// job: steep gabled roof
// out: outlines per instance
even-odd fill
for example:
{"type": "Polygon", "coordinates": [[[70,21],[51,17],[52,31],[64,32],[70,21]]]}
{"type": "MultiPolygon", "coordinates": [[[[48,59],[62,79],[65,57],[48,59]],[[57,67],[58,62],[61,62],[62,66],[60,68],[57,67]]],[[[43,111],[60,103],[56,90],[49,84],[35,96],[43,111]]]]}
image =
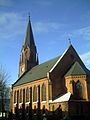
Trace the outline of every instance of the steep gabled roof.
{"type": "Polygon", "coordinates": [[[84,68],[86,67],[83,67],[76,61],[71,67],[68,72],[67,72],[65,76],[76,75],[86,75],[87,73],[86,69],[84,68]]]}
{"type": "Polygon", "coordinates": [[[84,64],[79,57],[76,51],[72,45],[71,43],[67,49],[66,49],[62,55],[58,60],[55,65],[54,65],[50,71],[51,72],[52,72],[61,60],[68,52],[69,51],[75,51],[73,52],[77,55],[81,62],[84,67],[84,64]]]}
{"type": "MultiPolygon", "coordinates": [[[[39,80],[39,79],[47,77],[47,74],[48,72],[51,73],[62,59],[67,53],[67,52],[71,50],[72,52],[73,50],[75,54],[79,57],[72,45],[69,46],[69,47],[62,55],[55,58],[51,60],[41,64],[34,67],[29,71],[22,75],[13,85],[13,86],[17,86],[27,83],[31,82],[35,80],[39,80]]],[[[76,62],[72,65],[71,66],[69,70],[67,71],[66,76],[69,75],[74,75],[78,74],[76,75],[80,74],[78,75],[83,74],[90,74],[90,71],[86,68],[84,64],[81,60],[80,58],[79,58],[81,62],[80,61],[80,65],[78,62],[76,62]]]]}
{"type": "Polygon", "coordinates": [[[61,56],[59,56],[55,58],[46,62],[41,64],[34,67],[28,72],[26,74],[22,75],[22,77],[17,80],[13,85],[14,86],[22,85],[23,84],[34,81],[35,80],[37,80],[43,78],[47,76],[47,72],[51,71],[50,70],[60,57],[61,56]]]}
{"type": "MultiPolygon", "coordinates": [[[[80,64],[88,75],[90,75],[90,72],[86,67],[81,59],[72,45],[71,43],[70,45],[64,52],[55,64],[51,69],[49,72],[51,73],[55,68],[64,56],[70,51],[74,53],[75,55],[76,57],[77,55],[78,60],[79,58],[80,64]]],[[[75,57],[74,59],[76,59],[75,57]]],[[[68,58],[67,57],[67,59],[68,59],[68,58]]]]}

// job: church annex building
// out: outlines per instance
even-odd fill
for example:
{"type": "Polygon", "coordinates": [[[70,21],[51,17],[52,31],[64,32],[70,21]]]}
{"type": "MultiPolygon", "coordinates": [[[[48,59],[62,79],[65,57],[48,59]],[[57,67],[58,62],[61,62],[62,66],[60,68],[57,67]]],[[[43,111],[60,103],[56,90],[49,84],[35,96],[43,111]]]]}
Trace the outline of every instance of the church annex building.
{"type": "Polygon", "coordinates": [[[39,60],[38,58],[37,51],[34,39],[31,25],[30,18],[29,17],[26,33],[25,39],[21,49],[19,66],[19,70],[18,79],[12,86],[12,91],[11,98],[10,109],[14,114],[16,110],[17,109],[23,109],[29,111],[29,109],[35,110],[36,109],[41,109],[39,110],[45,109],[45,113],[47,114],[51,113],[57,109],[60,108],[64,114],[71,115],[69,116],[75,115],[79,115],[83,114],[87,115],[90,111],[90,72],[86,67],[76,51],[72,45],[69,46],[62,55],[45,62],[41,64],[39,64],[39,60]]]}

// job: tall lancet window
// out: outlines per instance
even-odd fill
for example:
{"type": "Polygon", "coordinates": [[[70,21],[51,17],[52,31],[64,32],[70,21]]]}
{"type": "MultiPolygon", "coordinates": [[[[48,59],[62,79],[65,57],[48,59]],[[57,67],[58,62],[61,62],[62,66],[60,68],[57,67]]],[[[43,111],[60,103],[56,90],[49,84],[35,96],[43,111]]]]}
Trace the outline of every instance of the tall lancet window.
{"type": "Polygon", "coordinates": [[[75,98],[76,91],[75,93],[76,90],[75,85],[75,84],[74,80],[71,80],[70,83],[72,86],[72,91],[75,98]]]}
{"type": "Polygon", "coordinates": [[[42,101],[46,101],[46,85],[44,83],[42,86],[42,101]]]}
{"type": "Polygon", "coordinates": [[[16,90],[14,93],[14,103],[16,103],[16,90]]]}
{"type": "Polygon", "coordinates": [[[76,83],[76,91],[77,97],[78,99],[82,99],[82,85],[80,81],[78,80],[76,83]]]}
{"type": "Polygon", "coordinates": [[[23,53],[22,53],[21,57],[22,63],[24,62],[23,53]]]}
{"type": "Polygon", "coordinates": [[[29,88],[27,86],[26,91],[26,102],[29,102],[29,88]]]}
{"type": "Polygon", "coordinates": [[[37,88],[38,87],[34,86],[33,91],[33,102],[36,102],[37,100],[37,88]]]}
{"type": "Polygon", "coordinates": [[[20,103],[22,103],[22,89],[20,89],[20,103]]]}

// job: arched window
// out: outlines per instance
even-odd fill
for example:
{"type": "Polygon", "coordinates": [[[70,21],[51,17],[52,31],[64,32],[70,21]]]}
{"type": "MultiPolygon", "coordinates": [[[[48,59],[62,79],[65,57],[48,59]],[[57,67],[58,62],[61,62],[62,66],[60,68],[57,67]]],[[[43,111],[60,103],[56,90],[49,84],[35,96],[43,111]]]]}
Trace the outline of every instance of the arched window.
{"type": "Polygon", "coordinates": [[[42,86],[42,101],[46,101],[46,85],[44,83],[42,86]]]}
{"type": "Polygon", "coordinates": [[[14,93],[14,103],[16,103],[16,90],[14,93]]]}
{"type": "Polygon", "coordinates": [[[29,102],[29,88],[27,86],[26,91],[26,102],[29,102]]]}
{"type": "Polygon", "coordinates": [[[76,90],[76,89],[74,80],[71,80],[70,83],[72,85],[72,89],[73,95],[75,98],[76,90]]]}
{"type": "Polygon", "coordinates": [[[20,89],[20,103],[22,103],[22,89],[20,89]]]}
{"type": "Polygon", "coordinates": [[[33,102],[36,102],[37,100],[37,88],[38,87],[34,86],[33,91],[33,102]]]}
{"type": "Polygon", "coordinates": [[[78,80],[76,83],[76,91],[77,97],[78,99],[82,99],[82,85],[80,81],[78,80]]]}

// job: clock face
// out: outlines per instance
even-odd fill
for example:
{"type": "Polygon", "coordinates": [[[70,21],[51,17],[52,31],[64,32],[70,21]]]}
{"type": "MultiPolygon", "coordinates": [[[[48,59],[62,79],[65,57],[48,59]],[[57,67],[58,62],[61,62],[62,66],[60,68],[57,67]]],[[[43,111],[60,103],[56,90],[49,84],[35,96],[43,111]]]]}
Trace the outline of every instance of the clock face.
{"type": "Polygon", "coordinates": [[[22,67],[22,73],[24,71],[24,67],[22,67]]]}

